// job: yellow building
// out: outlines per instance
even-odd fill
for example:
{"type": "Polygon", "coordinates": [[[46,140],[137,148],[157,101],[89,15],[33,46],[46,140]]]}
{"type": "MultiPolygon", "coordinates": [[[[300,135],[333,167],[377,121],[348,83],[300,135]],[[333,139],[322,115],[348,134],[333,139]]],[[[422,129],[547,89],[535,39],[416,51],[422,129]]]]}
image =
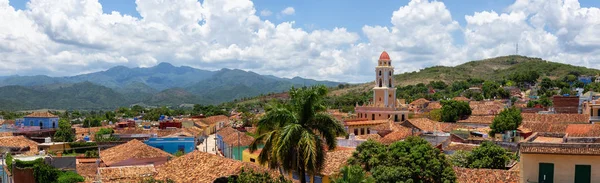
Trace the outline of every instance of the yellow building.
{"type": "MultiPolygon", "coordinates": [[[[249,149],[247,149],[243,151],[242,157],[242,161],[245,162],[254,163],[258,165],[260,165],[260,163],[258,161],[258,157],[262,149],[259,149],[253,153],[250,152],[249,149]]],[[[261,166],[268,167],[268,166],[266,163],[265,165],[261,165],[261,166]]]]}
{"type": "Polygon", "coordinates": [[[596,99],[598,100],[594,100],[585,102],[582,103],[582,114],[586,114],[589,115],[590,119],[589,118],[590,122],[600,122],[600,99],[596,99]]]}
{"type": "Polygon", "coordinates": [[[376,76],[375,85],[373,89],[373,97],[368,104],[358,105],[355,107],[356,117],[371,120],[375,120],[392,119],[396,122],[404,121],[408,116],[407,106],[401,103],[396,97],[396,88],[394,85],[393,78],[394,68],[392,65],[392,61],[387,52],[383,51],[381,54],[378,61],[378,66],[376,66],[375,71],[376,76]]]}
{"type": "Polygon", "coordinates": [[[373,120],[359,119],[355,119],[353,120],[348,120],[344,121],[344,124],[347,129],[348,134],[361,135],[371,134],[371,128],[381,124],[386,123],[389,121],[387,120],[373,120]]]}
{"type": "Polygon", "coordinates": [[[600,182],[600,143],[587,143],[599,140],[599,137],[578,137],[574,138],[564,134],[548,133],[535,133],[520,143],[520,160],[521,182],[525,183],[532,182],[546,183],[579,182],[585,183],[594,182],[600,182]]]}

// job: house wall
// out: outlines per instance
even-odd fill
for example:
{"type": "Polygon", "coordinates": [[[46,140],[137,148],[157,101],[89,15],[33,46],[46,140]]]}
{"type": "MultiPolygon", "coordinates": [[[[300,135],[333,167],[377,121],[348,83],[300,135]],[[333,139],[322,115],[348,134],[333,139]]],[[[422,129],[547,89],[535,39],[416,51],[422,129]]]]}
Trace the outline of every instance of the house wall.
{"type": "Polygon", "coordinates": [[[59,118],[58,117],[52,118],[41,118],[35,117],[37,118],[28,117],[24,117],[23,121],[23,125],[26,126],[40,126],[41,130],[42,129],[57,128],[58,126],[58,122],[59,118]],[[40,124],[41,122],[42,126],[41,127],[40,124]]]}
{"type": "Polygon", "coordinates": [[[195,138],[193,137],[164,137],[160,138],[150,138],[144,143],[150,146],[158,148],[162,146],[162,150],[171,154],[172,154],[176,153],[179,149],[180,145],[184,147],[184,153],[188,153],[194,151],[195,149],[195,138]]]}
{"type": "Polygon", "coordinates": [[[263,166],[264,167],[268,167],[268,165],[267,164],[261,165],[258,160],[259,153],[251,153],[247,150],[244,150],[242,156],[242,161],[245,162],[253,163],[257,165],[263,166]],[[253,162],[250,160],[252,159],[256,160],[253,162]]]}
{"type": "Polygon", "coordinates": [[[520,169],[521,173],[521,182],[525,183],[529,181],[538,182],[539,163],[554,163],[554,182],[573,182],[575,178],[575,165],[591,165],[591,182],[600,182],[600,156],[569,155],[541,154],[534,154],[523,153],[521,156],[521,165],[520,169]]]}
{"type": "Polygon", "coordinates": [[[66,149],[70,149],[70,145],[68,143],[65,143],[61,144],[55,144],[43,146],[44,145],[38,145],[38,148],[46,151],[50,151],[55,152],[64,151],[66,149]]]}

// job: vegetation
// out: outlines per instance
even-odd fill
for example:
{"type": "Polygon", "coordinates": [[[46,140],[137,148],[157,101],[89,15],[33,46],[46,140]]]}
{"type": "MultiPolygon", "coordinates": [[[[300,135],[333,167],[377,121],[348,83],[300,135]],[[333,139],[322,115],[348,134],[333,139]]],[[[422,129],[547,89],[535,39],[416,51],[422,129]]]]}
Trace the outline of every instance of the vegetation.
{"type": "Polygon", "coordinates": [[[8,170],[12,172],[13,157],[12,157],[11,153],[6,153],[5,162],[8,169],[8,170]]]}
{"type": "Polygon", "coordinates": [[[429,119],[440,122],[442,121],[442,109],[434,109],[429,112],[429,119]]]}
{"type": "Polygon", "coordinates": [[[253,183],[257,182],[266,183],[290,183],[293,182],[284,178],[286,177],[280,176],[276,178],[268,173],[264,172],[265,173],[261,173],[255,172],[251,170],[247,171],[245,169],[241,169],[243,170],[237,175],[233,175],[226,178],[228,179],[218,179],[213,182],[218,183],[216,182],[221,183],[219,182],[228,183],[253,183]]]}
{"type": "Polygon", "coordinates": [[[306,87],[298,89],[292,88],[290,91],[291,100],[287,103],[278,105],[268,109],[264,117],[259,120],[257,131],[260,135],[249,147],[250,151],[253,152],[257,150],[259,144],[265,144],[258,158],[259,162],[262,164],[268,163],[269,167],[278,167],[286,171],[296,171],[300,176],[300,182],[305,183],[306,181],[305,174],[314,175],[322,169],[325,156],[324,144],[329,149],[334,149],[337,144],[336,136],[346,135],[343,126],[334,118],[325,112],[324,97],[327,93],[327,89],[323,86],[316,86],[314,87],[306,87]]]}
{"type": "Polygon", "coordinates": [[[14,166],[17,168],[32,168],[33,170],[35,181],[39,183],[66,183],[83,182],[84,178],[76,173],[68,171],[62,171],[49,165],[45,164],[43,158],[39,158],[32,161],[26,161],[16,160],[14,166]]]}
{"type": "Polygon", "coordinates": [[[84,153],[84,154],[86,158],[98,158],[99,156],[99,154],[97,150],[89,150],[84,153]]]}
{"type": "Polygon", "coordinates": [[[512,130],[516,130],[521,124],[522,120],[521,112],[519,108],[511,107],[500,112],[493,120],[492,124],[490,126],[491,130],[489,135],[493,135],[497,133],[502,133],[506,131],[512,130]]]}
{"type": "Polygon", "coordinates": [[[487,141],[482,143],[479,147],[473,149],[471,153],[467,156],[467,163],[469,168],[476,168],[499,169],[503,169],[510,160],[509,151],[491,142],[487,141]]]}
{"type": "Polygon", "coordinates": [[[180,151],[178,151],[172,154],[176,157],[179,157],[185,155],[185,153],[184,152],[179,150],[180,151]]]}
{"type": "Polygon", "coordinates": [[[375,183],[375,179],[366,173],[360,166],[356,165],[351,165],[349,166],[344,166],[340,171],[340,175],[339,173],[338,177],[333,178],[332,183],[375,183]]]}
{"type": "Polygon", "coordinates": [[[369,171],[377,182],[389,182],[394,183],[400,180],[407,182],[456,182],[456,176],[450,162],[447,160],[445,155],[433,147],[425,140],[419,137],[409,137],[403,141],[396,142],[388,146],[382,145],[377,142],[370,140],[358,146],[352,157],[349,161],[350,164],[365,166],[365,170],[369,171]]]}
{"type": "Polygon", "coordinates": [[[141,182],[142,183],[174,183],[176,182],[172,180],[167,178],[168,179],[162,180],[158,180],[153,177],[146,177],[148,178],[144,178],[141,182]]]}
{"type": "Polygon", "coordinates": [[[60,119],[58,124],[59,128],[57,130],[54,135],[54,141],[63,142],[73,142],[75,139],[75,135],[74,131],[71,127],[71,124],[65,119],[60,119]]]}
{"type": "Polygon", "coordinates": [[[463,101],[448,100],[445,100],[441,101],[442,106],[441,113],[441,120],[447,122],[455,122],[466,117],[466,116],[471,115],[472,112],[468,103],[463,101]]]}
{"type": "Polygon", "coordinates": [[[451,162],[454,166],[463,167],[469,167],[469,159],[468,159],[471,154],[469,151],[457,150],[459,151],[455,151],[451,156],[450,154],[449,158],[451,162]]]}

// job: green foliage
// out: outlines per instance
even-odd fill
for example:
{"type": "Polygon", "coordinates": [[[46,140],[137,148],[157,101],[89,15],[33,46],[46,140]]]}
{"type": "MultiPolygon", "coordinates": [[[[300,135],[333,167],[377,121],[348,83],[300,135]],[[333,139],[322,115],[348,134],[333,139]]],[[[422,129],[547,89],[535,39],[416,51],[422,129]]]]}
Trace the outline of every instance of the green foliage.
{"type": "Polygon", "coordinates": [[[467,117],[465,116],[471,115],[471,111],[470,107],[468,103],[464,101],[446,100],[444,100],[440,102],[442,106],[441,113],[441,120],[447,122],[455,122],[462,118],[467,117]]]}
{"type": "Polygon", "coordinates": [[[350,166],[345,166],[340,170],[340,174],[336,177],[333,178],[332,183],[375,183],[375,179],[369,175],[363,170],[361,166],[355,165],[348,165],[350,166]]]}
{"type": "Polygon", "coordinates": [[[337,108],[342,110],[342,112],[347,112],[354,111],[354,106],[357,104],[361,105],[365,103],[372,97],[372,93],[368,92],[349,91],[351,92],[344,93],[343,95],[335,96],[328,96],[325,100],[327,101],[328,107],[333,108],[337,108]]]}
{"type": "Polygon", "coordinates": [[[452,164],[455,166],[468,168],[469,167],[469,163],[468,159],[471,154],[469,151],[457,150],[459,151],[455,151],[454,154],[450,155],[449,158],[452,164]]]}
{"type": "Polygon", "coordinates": [[[37,163],[33,166],[34,172],[34,176],[36,180],[37,183],[55,183],[62,171],[59,170],[55,168],[45,164],[43,162],[41,163],[37,163]]]}
{"type": "Polygon", "coordinates": [[[500,87],[498,83],[491,81],[485,81],[482,86],[482,91],[485,99],[490,99],[496,96],[499,88],[500,87]]]}
{"type": "Polygon", "coordinates": [[[57,183],[72,183],[83,182],[85,181],[84,177],[74,172],[68,171],[67,171],[60,174],[57,179],[57,183]]]}
{"type": "Polygon", "coordinates": [[[178,151],[172,154],[175,156],[178,157],[185,155],[186,154],[182,151],[178,151]]]}
{"type": "Polygon", "coordinates": [[[88,151],[98,150],[97,149],[97,143],[95,142],[73,142],[69,143],[69,145],[73,150],[70,150],[76,153],[85,153],[88,151]],[[84,148],[87,147],[89,148],[84,148]]]}
{"type": "Polygon", "coordinates": [[[36,159],[31,161],[24,161],[17,159],[14,160],[14,165],[17,168],[31,168],[38,164],[43,164],[43,159],[41,158],[36,159]]]}
{"type": "Polygon", "coordinates": [[[356,151],[349,163],[371,168],[370,172],[377,182],[390,182],[394,183],[400,180],[403,182],[456,182],[456,176],[452,168],[451,163],[447,160],[445,155],[433,147],[425,140],[419,137],[409,137],[403,141],[399,141],[387,146],[385,146],[373,141],[367,144],[363,143],[357,147],[356,151]],[[368,147],[376,147],[377,150],[373,150],[368,147]]]}
{"type": "Polygon", "coordinates": [[[312,87],[306,87],[298,89],[292,88],[289,93],[291,98],[289,103],[279,104],[266,109],[266,114],[259,120],[257,130],[259,137],[251,144],[249,148],[251,152],[257,150],[259,144],[265,144],[257,160],[262,164],[268,163],[269,167],[279,167],[286,171],[295,171],[299,173],[301,182],[306,182],[304,175],[309,174],[313,175],[321,170],[323,166],[325,155],[325,145],[330,149],[334,149],[337,145],[336,137],[345,135],[345,131],[341,123],[331,116],[325,111],[326,107],[324,97],[327,93],[327,88],[323,86],[316,86],[312,87]]]}
{"type": "Polygon", "coordinates": [[[440,122],[441,120],[442,122],[442,109],[434,109],[429,112],[429,119],[440,122]]]}
{"type": "Polygon", "coordinates": [[[6,153],[5,162],[8,169],[8,170],[12,172],[13,157],[12,157],[11,153],[6,153]]]}
{"type": "Polygon", "coordinates": [[[74,131],[71,127],[70,123],[66,119],[62,118],[59,121],[59,127],[55,133],[54,136],[54,141],[63,142],[73,142],[75,139],[75,135],[74,131]]]}
{"type": "Polygon", "coordinates": [[[93,127],[97,127],[102,126],[101,121],[101,119],[97,117],[93,117],[95,118],[86,118],[83,123],[83,127],[86,128],[93,127]]]}
{"type": "Polygon", "coordinates": [[[146,177],[148,178],[144,178],[141,182],[142,183],[174,183],[176,182],[171,179],[168,179],[168,178],[164,180],[160,180],[156,179],[153,177],[146,177]]]}
{"type": "Polygon", "coordinates": [[[506,109],[501,112],[494,118],[492,123],[490,126],[491,129],[490,134],[491,135],[498,133],[502,133],[509,130],[516,130],[520,125],[522,121],[522,118],[520,109],[513,107],[506,109]]]}
{"type": "Polygon", "coordinates": [[[228,182],[231,183],[254,183],[258,182],[265,183],[289,183],[293,182],[286,179],[282,176],[275,178],[268,173],[267,172],[261,173],[255,172],[251,170],[247,171],[245,169],[241,169],[243,170],[237,175],[232,176],[228,177],[228,182]]]}
{"type": "Polygon", "coordinates": [[[89,150],[84,153],[84,154],[86,158],[98,158],[99,156],[99,154],[97,150],[89,150]]]}
{"type": "Polygon", "coordinates": [[[509,78],[510,80],[514,81],[519,84],[529,83],[527,84],[535,83],[540,76],[538,71],[530,70],[523,72],[516,72],[510,75],[509,78]]]}
{"type": "Polygon", "coordinates": [[[509,152],[505,149],[491,142],[487,141],[482,143],[479,147],[473,149],[467,159],[469,168],[478,168],[499,169],[503,169],[506,165],[510,159],[509,152]]]}

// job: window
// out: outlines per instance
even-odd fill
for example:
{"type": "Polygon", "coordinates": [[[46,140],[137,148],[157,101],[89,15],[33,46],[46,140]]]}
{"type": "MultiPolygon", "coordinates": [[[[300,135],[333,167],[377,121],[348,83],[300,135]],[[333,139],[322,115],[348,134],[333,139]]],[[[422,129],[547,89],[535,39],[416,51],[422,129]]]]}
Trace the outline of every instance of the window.
{"type": "MultiPolygon", "coordinates": [[[[382,87],[382,81],[383,80],[379,79],[379,87],[382,87]]],[[[600,114],[600,109],[599,112],[600,114]]]]}
{"type": "Polygon", "coordinates": [[[394,122],[398,122],[398,115],[396,115],[398,114],[394,115],[394,122]]]}
{"type": "Polygon", "coordinates": [[[370,128],[367,128],[367,134],[370,134],[370,128]]]}
{"type": "Polygon", "coordinates": [[[365,130],[364,128],[361,128],[360,133],[361,131],[360,135],[366,134],[365,133],[364,134],[365,130]]]}
{"type": "Polygon", "coordinates": [[[575,165],[575,178],[574,182],[577,183],[590,183],[591,181],[591,165],[575,165]]]}
{"type": "Polygon", "coordinates": [[[372,114],[372,120],[375,120],[375,114],[372,114]]]}
{"type": "Polygon", "coordinates": [[[186,152],[185,151],[185,146],[183,145],[178,145],[178,151],[186,152]]]}
{"type": "Polygon", "coordinates": [[[388,87],[392,87],[392,80],[390,79],[389,78],[388,87]]]}
{"type": "Polygon", "coordinates": [[[381,114],[377,115],[380,117],[381,117],[381,114]]]}
{"type": "Polygon", "coordinates": [[[252,162],[256,162],[257,161],[253,158],[250,158],[251,163],[252,162]]]}
{"type": "Polygon", "coordinates": [[[29,126],[34,126],[33,123],[33,121],[30,121],[29,124],[29,126]]]}
{"type": "Polygon", "coordinates": [[[358,133],[358,129],[355,128],[354,130],[354,134],[356,135],[360,135],[358,133]]]}
{"type": "Polygon", "coordinates": [[[380,77],[382,75],[382,71],[380,69],[379,74],[380,77]]]}
{"type": "Polygon", "coordinates": [[[44,127],[43,126],[43,124],[41,120],[39,123],[40,128],[44,127]]]}

